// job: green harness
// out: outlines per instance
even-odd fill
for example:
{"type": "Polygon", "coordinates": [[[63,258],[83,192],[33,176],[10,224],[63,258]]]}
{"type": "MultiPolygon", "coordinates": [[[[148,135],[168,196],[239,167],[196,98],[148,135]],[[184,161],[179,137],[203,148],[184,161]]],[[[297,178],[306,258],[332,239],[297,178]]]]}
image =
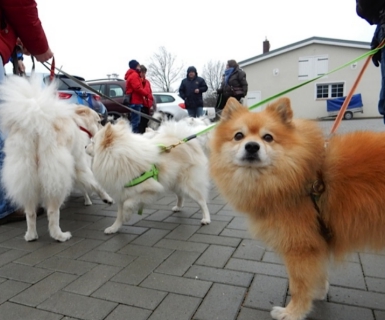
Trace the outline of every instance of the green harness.
{"type": "MultiPolygon", "coordinates": [[[[135,178],[123,186],[126,188],[132,187],[137,185],[151,178],[156,179],[154,180],[158,181],[159,170],[153,163],[150,170],[143,173],[139,176],[140,177],[135,178]]],[[[143,204],[138,210],[138,214],[141,215],[142,215],[143,211],[143,204]]]]}
{"type": "Polygon", "coordinates": [[[135,178],[123,186],[126,188],[135,186],[149,179],[150,178],[154,178],[157,182],[158,180],[159,170],[153,163],[150,170],[143,173],[139,176],[140,177],[135,178]]]}

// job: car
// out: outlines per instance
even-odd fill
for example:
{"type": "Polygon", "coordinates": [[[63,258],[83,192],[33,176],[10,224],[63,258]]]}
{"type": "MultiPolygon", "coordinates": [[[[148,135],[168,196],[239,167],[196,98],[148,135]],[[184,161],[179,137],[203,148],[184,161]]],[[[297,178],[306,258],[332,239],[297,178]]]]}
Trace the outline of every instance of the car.
{"type": "MultiPolygon", "coordinates": [[[[56,74],[55,77],[58,83],[58,97],[71,103],[88,106],[102,116],[102,124],[105,124],[107,120],[108,114],[107,110],[101,100],[101,97],[75,81],[65,75],[61,74],[56,74]]],[[[51,80],[49,75],[44,74],[42,75],[44,84],[49,84],[51,80]]],[[[80,81],[84,83],[85,79],[78,76],[71,76],[80,81]]]]}
{"type": "Polygon", "coordinates": [[[130,111],[126,108],[118,104],[123,104],[124,97],[125,93],[125,80],[117,78],[105,79],[86,80],[86,84],[101,94],[101,101],[105,106],[109,115],[116,119],[123,116],[127,117],[129,115],[130,111]],[[105,96],[111,98],[109,99],[105,98],[105,96]]]}
{"type": "Polygon", "coordinates": [[[169,118],[173,118],[179,120],[187,116],[188,116],[187,109],[186,111],[184,101],[177,93],[165,92],[153,92],[153,96],[156,102],[158,111],[161,111],[166,114],[169,118]]]}
{"type": "MultiPolygon", "coordinates": [[[[106,107],[109,115],[115,119],[122,116],[129,117],[129,110],[114,102],[115,101],[121,104],[123,103],[125,91],[125,80],[117,78],[109,78],[105,79],[86,80],[87,85],[104,95],[110,98],[101,97],[103,103],[106,107]]],[[[183,99],[176,93],[170,92],[152,92],[157,105],[157,110],[166,113],[169,118],[179,119],[187,116],[187,111],[185,107],[183,99]]],[[[214,108],[204,108],[205,115],[212,119],[215,117],[215,112],[214,108]]]]}
{"type": "MultiPolygon", "coordinates": [[[[185,109],[185,105],[184,100],[180,97],[178,93],[166,92],[154,92],[153,95],[156,101],[158,110],[160,110],[166,113],[167,114],[173,113],[174,111],[175,105],[177,105],[182,109],[184,110],[184,114],[187,114],[187,110],[185,109]]],[[[204,112],[204,116],[208,117],[211,121],[214,119],[216,115],[215,112],[215,108],[211,107],[204,107],[203,110],[204,112]]]]}

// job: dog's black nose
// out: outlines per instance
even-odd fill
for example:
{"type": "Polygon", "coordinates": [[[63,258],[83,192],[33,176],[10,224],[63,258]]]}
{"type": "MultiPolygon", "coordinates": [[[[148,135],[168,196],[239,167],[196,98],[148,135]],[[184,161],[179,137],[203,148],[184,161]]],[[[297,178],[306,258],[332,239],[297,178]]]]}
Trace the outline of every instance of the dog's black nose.
{"type": "Polygon", "coordinates": [[[258,143],[254,142],[248,142],[245,146],[245,150],[250,154],[254,154],[258,152],[260,148],[260,145],[258,143]]]}

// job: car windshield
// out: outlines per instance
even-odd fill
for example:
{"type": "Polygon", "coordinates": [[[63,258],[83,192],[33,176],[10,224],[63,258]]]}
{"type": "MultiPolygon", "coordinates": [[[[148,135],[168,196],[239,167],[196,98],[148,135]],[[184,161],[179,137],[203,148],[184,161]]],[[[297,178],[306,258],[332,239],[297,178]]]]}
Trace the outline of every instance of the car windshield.
{"type": "MultiPolygon", "coordinates": [[[[66,77],[57,77],[58,76],[55,77],[58,82],[58,90],[69,90],[84,91],[88,91],[87,89],[79,84],[73,80],[66,77]]],[[[45,77],[44,80],[45,83],[49,83],[49,77],[45,77]]],[[[75,77],[77,80],[82,81],[85,79],[79,77],[75,77]]]]}

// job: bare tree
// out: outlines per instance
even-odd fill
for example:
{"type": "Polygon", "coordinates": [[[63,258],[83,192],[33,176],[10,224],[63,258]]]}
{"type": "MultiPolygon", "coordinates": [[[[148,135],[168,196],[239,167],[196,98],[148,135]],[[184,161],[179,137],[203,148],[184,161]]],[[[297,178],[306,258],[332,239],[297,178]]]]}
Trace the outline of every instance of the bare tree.
{"type": "Polygon", "coordinates": [[[220,61],[214,61],[210,60],[207,64],[204,65],[203,69],[202,76],[205,80],[207,84],[209,89],[208,91],[215,92],[216,92],[217,87],[218,89],[222,81],[222,77],[224,73],[225,67],[224,63],[220,61]]]}
{"type": "Polygon", "coordinates": [[[225,67],[224,63],[220,61],[214,61],[210,60],[207,64],[204,65],[202,75],[206,82],[208,87],[208,91],[204,95],[204,105],[214,107],[216,104],[217,99],[216,90],[220,85],[222,81],[222,77],[224,73],[225,67]]]}
{"type": "Polygon", "coordinates": [[[175,56],[168,52],[165,47],[161,46],[157,52],[150,58],[150,63],[148,66],[147,76],[150,81],[154,87],[159,89],[165,92],[173,92],[172,84],[181,78],[181,72],[183,68],[183,64],[178,65],[175,56]]]}

